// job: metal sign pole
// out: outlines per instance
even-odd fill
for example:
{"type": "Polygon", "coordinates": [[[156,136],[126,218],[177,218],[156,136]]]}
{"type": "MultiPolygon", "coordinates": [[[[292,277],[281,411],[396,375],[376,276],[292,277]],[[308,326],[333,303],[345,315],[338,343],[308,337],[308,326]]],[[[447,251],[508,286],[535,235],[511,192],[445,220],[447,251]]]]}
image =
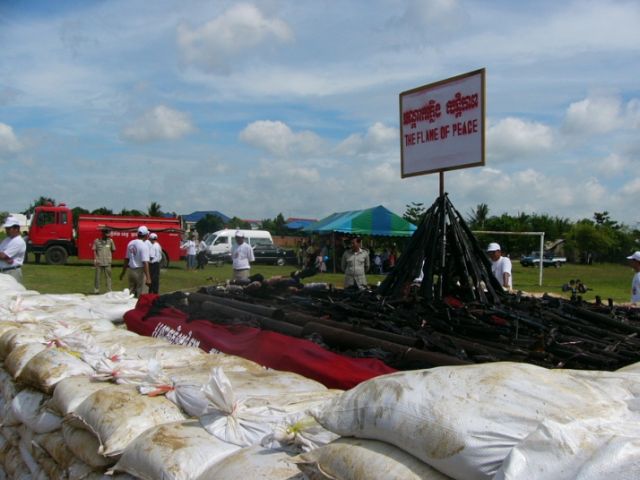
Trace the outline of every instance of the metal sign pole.
{"type": "Polygon", "coordinates": [[[441,197],[444,193],[444,171],[440,171],[439,174],[439,194],[441,197]]]}

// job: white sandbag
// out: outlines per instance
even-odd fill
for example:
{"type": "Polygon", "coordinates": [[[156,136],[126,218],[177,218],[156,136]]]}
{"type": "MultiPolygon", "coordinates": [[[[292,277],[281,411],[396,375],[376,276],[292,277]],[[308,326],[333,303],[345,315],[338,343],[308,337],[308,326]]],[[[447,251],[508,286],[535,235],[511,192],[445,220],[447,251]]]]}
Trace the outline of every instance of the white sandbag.
{"type": "Polygon", "coordinates": [[[119,345],[127,349],[146,346],[156,346],[167,345],[166,340],[143,336],[133,332],[118,328],[107,332],[95,333],[94,338],[96,344],[105,348],[115,345],[119,345]]]}
{"type": "MultiPolygon", "coordinates": [[[[48,455],[43,449],[35,447],[33,457],[44,474],[46,479],[64,479],[69,478],[65,471],[57,464],[55,460],[48,455]]],[[[78,477],[74,477],[77,479],[78,477]]]]}
{"type": "Polygon", "coordinates": [[[47,348],[45,344],[39,343],[29,343],[17,346],[8,354],[4,361],[4,366],[6,370],[13,378],[17,378],[26,364],[37,354],[47,348]]]}
{"type": "Polygon", "coordinates": [[[5,457],[4,468],[8,478],[15,480],[33,480],[31,472],[23,461],[18,447],[12,446],[8,451],[5,457]]]}
{"type": "Polygon", "coordinates": [[[184,422],[177,422],[157,426],[146,431],[130,443],[124,451],[118,463],[113,467],[113,471],[120,471],[145,480],[186,480],[195,478],[204,471],[226,456],[238,450],[237,446],[226,443],[214,437],[205,431],[196,420],[191,420],[184,422]]]}
{"type": "Polygon", "coordinates": [[[62,475],[71,479],[79,479],[84,477],[92,471],[92,467],[85,463],[80,461],[66,445],[62,432],[60,430],[49,433],[36,435],[33,440],[34,445],[38,448],[34,448],[34,456],[40,465],[45,470],[51,468],[50,463],[46,461],[46,457],[37,454],[39,449],[45,452],[50,459],[52,459],[55,465],[62,475]],[[44,461],[41,464],[40,460],[44,461]]]}
{"type": "Polygon", "coordinates": [[[320,424],[339,435],[382,440],[395,445],[454,478],[468,480],[482,480],[492,478],[512,448],[537,428],[541,421],[547,419],[563,419],[568,412],[578,419],[596,415],[605,418],[627,408],[627,401],[637,397],[640,384],[634,374],[561,370],[549,370],[531,365],[502,362],[489,364],[438,368],[387,375],[364,382],[324,405],[314,413],[320,424]]]}
{"type": "Polygon", "coordinates": [[[22,460],[29,470],[34,477],[40,473],[41,469],[37,462],[34,458],[32,453],[33,447],[30,441],[33,435],[29,435],[28,438],[23,437],[20,442],[18,446],[18,450],[20,454],[22,460]]]}
{"type": "Polygon", "coordinates": [[[262,447],[273,449],[279,449],[294,453],[301,453],[313,450],[330,443],[338,439],[338,435],[325,429],[312,418],[305,413],[289,415],[282,421],[275,426],[272,432],[261,440],[262,447]]]}
{"type": "Polygon", "coordinates": [[[5,438],[9,445],[17,447],[20,441],[20,433],[19,426],[8,426],[4,425],[0,428],[0,432],[3,438],[5,438]]]}
{"type": "Polygon", "coordinates": [[[244,448],[224,458],[202,473],[196,480],[226,480],[235,479],[268,480],[300,480],[304,478],[297,467],[291,460],[291,456],[287,453],[282,451],[265,449],[258,446],[244,448]]]}
{"type": "Polygon", "coordinates": [[[131,348],[126,350],[124,359],[143,360],[154,360],[163,368],[167,369],[184,367],[198,363],[208,355],[198,348],[178,345],[165,344],[165,345],[144,346],[131,348]]]}
{"type": "Polygon", "coordinates": [[[107,474],[104,472],[93,472],[79,480],[139,480],[134,477],[128,474],[107,474]]]}
{"type": "Polygon", "coordinates": [[[124,315],[126,312],[135,308],[137,301],[128,290],[124,291],[118,291],[108,292],[102,295],[87,296],[87,300],[91,306],[91,312],[98,317],[114,323],[122,323],[124,315]]]}
{"type": "Polygon", "coordinates": [[[20,421],[15,415],[12,408],[12,401],[5,401],[0,410],[0,424],[4,427],[14,427],[20,425],[20,421]]]}
{"type": "Polygon", "coordinates": [[[17,346],[30,343],[44,343],[45,335],[43,330],[38,331],[26,328],[16,328],[14,329],[10,329],[0,336],[0,360],[4,360],[11,351],[17,346]]]}
{"type": "Polygon", "coordinates": [[[0,288],[5,295],[10,295],[19,294],[27,289],[15,278],[8,274],[0,275],[0,288]]]}
{"type": "Polygon", "coordinates": [[[49,407],[60,415],[64,416],[75,411],[78,406],[89,396],[93,393],[106,388],[110,388],[112,385],[108,383],[93,380],[91,376],[85,375],[65,378],[58,383],[55,388],[50,402],[49,407]]]}
{"type": "Polygon", "coordinates": [[[314,480],[330,479],[335,480],[445,480],[450,478],[411,455],[394,446],[380,441],[348,438],[342,438],[334,442],[315,450],[294,457],[293,462],[297,463],[301,471],[314,480]]]}
{"type": "MultiPolygon", "coordinates": [[[[16,328],[20,326],[15,322],[11,321],[4,321],[0,320],[0,336],[1,336],[8,331],[16,328]]],[[[4,318],[1,315],[0,318],[4,318]]]]}
{"type": "Polygon", "coordinates": [[[31,389],[24,389],[15,396],[11,403],[11,408],[15,417],[35,433],[46,433],[56,430],[61,427],[62,418],[46,408],[46,403],[50,397],[42,392],[31,389]]]}
{"type": "MultiPolygon", "coordinates": [[[[297,422],[310,407],[318,405],[318,401],[296,401],[296,392],[289,395],[293,403],[277,405],[271,405],[260,396],[241,398],[237,397],[232,383],[221,368],[214,368],[208,383],[203,386],[184,386],[177,385],[173,391],[168,393],[168,398],[173,398],[187,414],[198,417],[202,426],[211,434],[224,441],[243,447],[259,444],[264,437],[271,435],[278,426],[297,422]],[[250,400],[260,399],[255,406],[250,405],[250,400]]],[[[316,392],[322,396],[327,390],[316,392]]],[[[245,390],[244,395],[250,395],[250,390],[245,390]]],[[[277,396],[281,401],[284,396],[277,396]]]]}
{"type": "Polygon", "coordinates": [[[636,373],[640,374],[640,362],[636,362],[636,363],[631,364],[616,370],[616,372],[625,373],[636,373]]]}
{"type": "Polygon", "coordinates": [[[76,355],[66,350],[57,348],[48,348],[34,356],[25,366],[18,377],[18,381],[48,393],[51,393],[57,383],[65,378],[74,376],[89,375],[93,374],[93,369],[76,355]]]}
{"type": "Polygon", "coordinates": [[[64,439],[64,444],[77,459],[95,469],[105,468],[115,464],[117,457],[106,457],[98,453],[100,446],[99,440],[95,434],[85,428],[81,428],[74,426],[72,421],[64,420],[61,431],[64,439]]]}
{"type": "Polygon", "coordinates": [[[4,369],[0,368],[0,396],[7,402],[9,402],[13,399],[15,395],[22,387],[16,385],[13,378],[4,369]]]}
{"type": "Polygon", "coordinates": [[[528,480],[563,480],[636,479],[640,474],[640,417],[632,414],[627,416],[572,420],[562,423],[550,420],[543,421],[538,429],[513,448],[493,480],[514,480],[524,478],[528,480]]]}
{"type": "Polygon", "coordinates": [[[184,420],[184,416],[176,406],[164,397],[151,397],[139,395],[134,386],[126,385],[118,385],[111,388],[98,391],[92,394],[80,404],[72,416],[82,421],[98,438],[101,445],[98,453],[107,456],[119,455],[130,442],[145,430],[161,424],[184,420]]]}

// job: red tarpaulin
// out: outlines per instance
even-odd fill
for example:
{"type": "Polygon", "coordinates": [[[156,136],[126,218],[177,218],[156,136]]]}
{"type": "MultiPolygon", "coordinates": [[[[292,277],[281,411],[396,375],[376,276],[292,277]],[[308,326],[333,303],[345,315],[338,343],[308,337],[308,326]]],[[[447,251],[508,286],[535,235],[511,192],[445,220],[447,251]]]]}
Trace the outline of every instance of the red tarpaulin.
{"type": "Polygon", "coordinates": [[[214,350],[243,357],[270,368],[297,373],[320,382],[329,388],[349,389],[361,382],[380,375],[397,371],[379,360],[367,358],[353,358],[331,352],[310,341],[289,336],[278,333],[240,325],[219,325],[207,320],[196,320],[188,322],[186,314],[173,308],[165,308],[159,313],[145,318],[151,306],[157,297],[153,295],[143,295],[134,309],[127,312],[124,317],[128,329],[142,335],[166,338],[173,343],[196,345],[208,352],[214,350]]]}

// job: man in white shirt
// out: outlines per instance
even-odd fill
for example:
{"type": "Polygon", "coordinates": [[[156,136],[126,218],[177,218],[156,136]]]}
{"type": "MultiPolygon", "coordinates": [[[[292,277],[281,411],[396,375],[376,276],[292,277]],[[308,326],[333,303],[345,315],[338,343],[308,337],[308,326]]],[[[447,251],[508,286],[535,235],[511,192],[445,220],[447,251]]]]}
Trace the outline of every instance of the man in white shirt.
{"type": "Polygon", "coordinates": [[[244,233],[239,230],[235,232],[235,238],[236,244],[232,250],[233,274],[233,280],[248,280],[250,272],[250,263],[255,261],[253,250],[249,244],[245,243],[244,233]]]}
{"type": "Polygon", "coordinates": [[[501,255],[501,246],[497,243],[493,242],[488,245],[487,251],[488,255],[492,262],[492,272],[494,276],[505,290],[512,291],[512,264],[510,259],[501,255]]]}
{"type": "Polygon", "coordinates": [[[640,303],[640,251],[635,251],[632,255],[627,257],[631,266],[635,273],[632,280],[631,291],[631,303],[636,304],[640,303]]]}
{"type": "Polygon", "coordinates": [[[150,233],[148,242],[149,250],[149,267],[151,282],[149,288],[149,293],[153,293],[158,294],[159,292],[160,268],[162,259],[162,248],[158,241],[157,242],[158,237],[156,233],[150,233]]]}
{"type": "Polygon", "coordinates": [[[137,238],[132,240],[128,243],[120,279],[124,277],[125,272],[128,270],[128,281],[130,291],[138,298],[143,294],[148,293],[148,287],[151,282],[149,267],[149,248],[145,241],[150,233],[146,226],[139,226],[137,233],[137,238]]]}
{"type": "Polygon", "coordinates": [[[6,233],[6,238],[0,244],[0,273],[4,273],[12,276],[20,283],[22,283],[22,267],[26,252],[26,244],[21,235],[19,222],[16,217],[8,216],[3,225],[6,233]]]}

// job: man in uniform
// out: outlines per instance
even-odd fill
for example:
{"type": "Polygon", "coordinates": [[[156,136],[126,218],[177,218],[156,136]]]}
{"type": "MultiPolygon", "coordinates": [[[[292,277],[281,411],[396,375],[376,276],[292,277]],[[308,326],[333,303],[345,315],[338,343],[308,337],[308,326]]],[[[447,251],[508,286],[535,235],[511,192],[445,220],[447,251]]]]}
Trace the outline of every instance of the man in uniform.
{"type": "Polygon", "coordinates": [[[367,283],[365,273],[369,270],[370,266],[369,252],[361,247],[361,237],[353,237],[351,243],[351,249],[345,251],[342,256],[341,263],[341,268],[345,274],[344,288],[355,287],[355,288],[364,289],[367,283]]]}
{"type": "Polygon", "coordinates": [[[6,233],[6,238],[0,244],[0,273],[4,273],[12,276],[20,283],[22,283],[22,268],[26,252],[26,244],[21,234],[19,221],[16,217],[8,216],[3,225],[6,233]]]}
{"type": "Polygon", "coordinates": [[[100,291],[100,281],[102,276],[105,275],[106,291],[109,292],[112,290],[112,254],[115,250],[115,245],[111,237],[111,232],[109,228],[103,227],[101,230],[101,237],[95,239],[93,245],[95,274],[94,283],[94,294],[98,294],[100,291]]]}
{"type": "Polygon", "coordinates": [[[130,291],[138,298],[143,294],[148,293],[148,286],[151,282],[149,267],[149,248],[145,241],[149,234],[149,229],[145,226],[139,226],[137,233],[137,238],[130,241],[127,248],[123,265],[123,269],[120,276],[121,281],[128,269],[128,282],[130,291]]]}

